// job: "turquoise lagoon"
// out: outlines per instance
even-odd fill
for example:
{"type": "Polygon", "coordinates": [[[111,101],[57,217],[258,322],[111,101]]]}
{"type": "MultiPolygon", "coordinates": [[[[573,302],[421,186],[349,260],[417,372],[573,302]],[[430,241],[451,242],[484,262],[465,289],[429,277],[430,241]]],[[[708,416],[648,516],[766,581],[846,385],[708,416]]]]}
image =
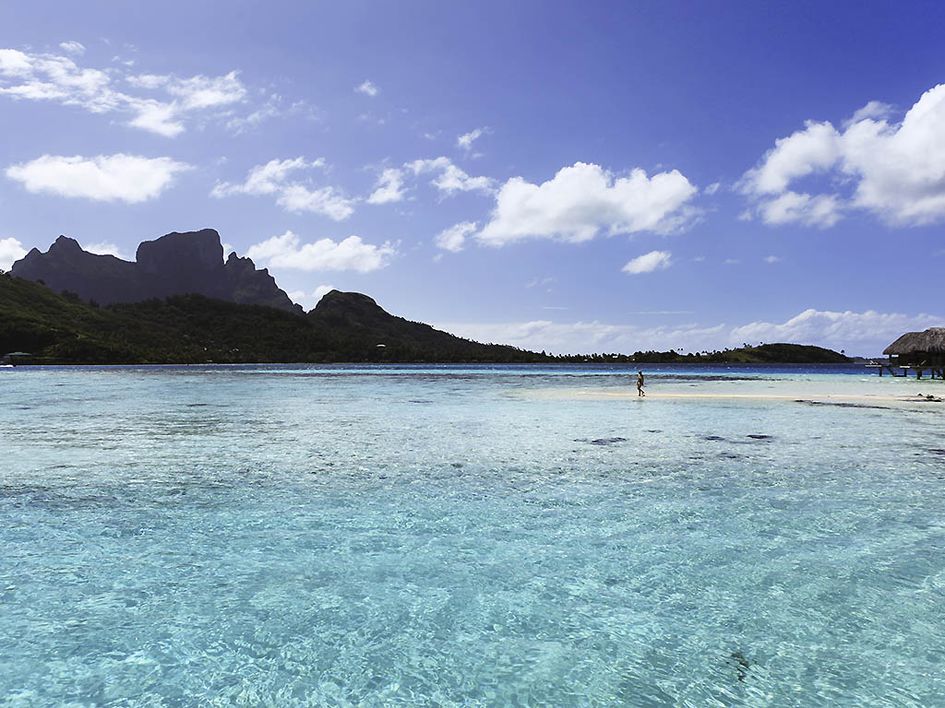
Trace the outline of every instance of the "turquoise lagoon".
{"type": "Polygon", "coordinates": [[[81,705],[932,705],[945,703],[945,404],[920,401],[916,393],[945,395],[944,383],[872,377],[862,368],[648,367],[648,399],[637,401],[630,370],[617,367],[250,366],[246,367],[17,368],[0,374],[0,705],[81,705]]]}

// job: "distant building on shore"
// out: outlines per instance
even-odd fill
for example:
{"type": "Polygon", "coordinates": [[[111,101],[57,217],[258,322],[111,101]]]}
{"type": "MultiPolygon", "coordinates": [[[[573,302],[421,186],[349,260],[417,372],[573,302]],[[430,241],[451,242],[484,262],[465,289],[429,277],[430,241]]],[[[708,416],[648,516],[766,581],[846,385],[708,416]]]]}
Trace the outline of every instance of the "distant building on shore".
{"type": "Polygon", "coordinates": [[[897,366],[915,370],[917,377],[921,378],[924,371],[928,370],[933,378],[937,377],[945,379],[945,327],[934,327],[921,332],[909,332],[902,335],[886,348],[883,353],[890,357],[890,362],[897,366]]]}

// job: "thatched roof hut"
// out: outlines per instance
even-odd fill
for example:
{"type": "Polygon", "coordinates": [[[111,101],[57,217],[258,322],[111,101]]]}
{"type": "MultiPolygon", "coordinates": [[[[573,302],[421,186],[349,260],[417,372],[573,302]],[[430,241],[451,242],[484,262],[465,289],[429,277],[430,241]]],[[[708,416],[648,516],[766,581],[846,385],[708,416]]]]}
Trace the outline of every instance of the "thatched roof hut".
{"type": "Polygon", "coordinates": [[[934,327],[921,332],[910,332],[902,335],[882,352],[886,355],[906,355],[918,353],[945,355],[945,327],[934,327]]]}

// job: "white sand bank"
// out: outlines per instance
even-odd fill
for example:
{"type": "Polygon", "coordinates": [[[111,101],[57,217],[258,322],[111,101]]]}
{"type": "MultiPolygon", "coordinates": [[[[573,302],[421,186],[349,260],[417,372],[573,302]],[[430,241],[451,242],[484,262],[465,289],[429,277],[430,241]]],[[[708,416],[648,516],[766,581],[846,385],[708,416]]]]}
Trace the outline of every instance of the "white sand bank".
{"type": "MultiPolygon", "coordinates": [[[[653,391],[640,398],[641,402],[648,400],[763,401],[799,401],[821,403],[840,403],[890,405],[912,404],[945,408],[945,403],[924,400],[918,396],[909,396],[873,393],[853,393],[829,391],[818,392],[807,389],[793,391],[739,393],[735,392],[669,392],[653,391]]],[[[522,392],[522,396],[547,400],[633,400],[639,398],[635,390],[617,390],[582,388],[556,389],[545,389],[522,392]]]]}

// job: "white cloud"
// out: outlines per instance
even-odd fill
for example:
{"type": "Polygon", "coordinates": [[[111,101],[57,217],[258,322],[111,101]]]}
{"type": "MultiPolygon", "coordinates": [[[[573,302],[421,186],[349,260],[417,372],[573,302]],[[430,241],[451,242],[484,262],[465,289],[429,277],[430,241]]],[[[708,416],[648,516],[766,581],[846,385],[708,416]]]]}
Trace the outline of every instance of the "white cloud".
{"type": "Polygon", "coordinates": [[[86,47],[78,41],[64,41],[59,44],[59,47],[64,51],[71,54],[78,55],[84,54],[86,47]]]}
{"type": "Polygon", "coordinates": [[[494,190],[494,184],[492,179],[484,176],[472,177],[463,170],[455,165],[449,158],[441,156],[436,158],[415,160],[404,166],[415,175],[434,173],[435,177],[431,182],[439,191],[443,192],[448,196],[458,192],[464,192],[477,191],[491,194],[494,190]]]}
{"type": "Polygon", "coordinates": [[[317,305],[324,295],[335,289],[333,285],[319,285],[313,292],[309,293],[305,291],[301,290],[289,292],[288,296],[292,301],[306,309],[310,309],[317,305]]]}
{"type": "Polygon", "coordinates": [[[452,252],[458,252],[463,250],[467,238],[476,232],[478,225],[474,222],[461,222],[440,232],[435,238],[435,243],[438,248],[452,252]]]}
{"type": "Polygon", "coordinates": [[[84,250],[90,253],[101,255],[111,255],[124,260],[129,260],[125,254],[121,251],[120,247],[113,243],[109,242],[96,242],[84,246],[84,250]]]}
{"type": "Polygon", "coordinates": [[[715,182],[710,184],[704,188],[703,193],[707,195],[713,195],[719,190],[721,186],[721,182],[715,182]]]}
{"type": "Polygon", "coordinates": [[[371,97],[376,97],[379,93],[379,89],[371,80],[366,80],[356,87],[355,86],[355,91],[362,94],[371,97]]]}
{"type": "Polygon", "coordinates": [[[221,183],[215,186],[212,192],[212,196],[221,197],[236,194],[265,195],[280,192],[288,181],[291,173],[301,170],[324,167],[325,163],[323,157],[309,162],[303,157],[282,160],[274,159],[264,164],[253,167],[249,172],[245,181],[240,184],[221,183]]]}
{"type": "Polygon", "coordinates": [[[308,271],[353,271],[365,273],[381,269],[387,265],[397,251],[388,241],[379,246],[366,243],[358,236],[353,235],[337,242],[329,238],[324,238],[311,243],[302,243],[299,237],[291,231],[286,231],[283,235],[272,237],[249,248],[246,255],[255,261],[272,267],[308,271]]]}
{"type": "Polygon", "coordinates": [[[314,189],[298,184],[292,184],[286,186],[277,199],[277,203],[287,211],[295,213],[302,212],[308,212],[320,214],[328,217],[335,221],[341,221],[351,216],[354,210],[353,206],[354,200],[348,198],[331,186],[314,189]]]}
{"type": "Polygon", "coordinates": [[[486,132],[486,128],[477,128],[469,132],[463,134],[457,137],[457,146],[467,152],[471,150],[474,142],[486,132]]]}
{"type": "Polygon", "coordinates": [[[685,347],[690,343],[713,342],[724,338],[724,324],[706,328],[695,324],[675,326],[641,327],[633,325],[604,323],[596,321],[587,322],[559,323],[547,320],[504,323],[436,323],[434,327],[481,342],[507,344],[535,351],[547,350],[554,353],[567,354],[610,352],[632,353],[641,350],[665,350],[685,347]]]}
{"type": "Polygon", "coordinates": [[[402,201],[405,196],[403,171],[396,168],[388,168],[383,170],[377,181],[374,190],[367,199],[368,203],[375,204],[393,203],[402,201]]]}
{"type": "Polygon", "coordinates": [[[807,226],[828,227],[834,225],[841,217],[842,206],[839,198],[835,195],[813,195],[788,191],[764,202],[758,208],[764,222],[770,225],[778,225],[790,223],[800,223],[807,226]]]}
{"type": "Polygon", "coordinates": [[[178,77],[174,75],[128,74],[127,64],[102,70],[78,66],[73,57],[80,56],[84,48],[79,42],[63,42],[59,47],[72,56],[43,53],[29,53],[11,49],[0,49],[0,94],[18,100],[50,102],[79,107],[93,114],[124,113],[130,126],[171,138],[184,131],[186,122],[211,117],[233,121],[233,107],[246,102],[248,93],[235,71],[219,76],[196,75],[189,77],[178,77]]]}
{"type": "Polygon", "coordinates": [[[631,274],[640,274],[653,272],[659,270],[667,269],[672,264],[671,253],[667,251],[654,250],[630,260],[622,269],[622,271],[631,274]]]}
{"type": "Polygon", "coordinates": [[[230,105],[241,102],[245,98],[247,91],[238,77],[237,72],[233,71],[223,76],[209,77],[199,75],[184,79],[171,76],[166,77],[165,90],[179,100],[184,110],[197,110],[230,105]]]}
{"type": "Polygon", "coordinates": [[[892,116],[894,112],[893,106],[879,101],[872,100],[855,112],[847,124],[857,123],[865,119],[869,119],[884,120],[892,116]]]}
{"type": "Polygon", "coordinates": [[[17,50],[7,49],[0,49],[0,77],[8,79],[28,76],[32,70],[32,61],[29,55],[17,50]]]}
{"type": "Polygon", "coordinates": [[[770,255],[766,257],[765,256],[764,261],[769,264],[774,264],[780,262],[782,259],[779,257],[774,255],[770,255]]]}
{"type": "Polygon", "coordinates": [[[130,126],[138,128],[166,137],[175,137],[186,130],[183,124],[178,118],[178,111],[174,105],[160,102],[155,100],[136,100],[134,103],[136,114],[129,122],[130,126]]]}
{"type": "Polygon", "coordinates": [[[881,313],[870,310],[864,312],[842,311],[821,311],[814,309],[808,309],[782,323],[759,321],[733,328],[729,337],[729,343],[786,342],[812,344],[834,348],[869,350],[876,354],[902,333],[945,324],[945,318],[924,314],[913,316],[896,313],[881,313]]]}
{"type": "Polygon", "coordinates": [[[6,271],[9,270],[13,263],[25,256],[27,252],[23,245],[17,238],[10,237],[0,238],[0,270],[6,271]]]}
{"type": "Polygon", "coordinates": [[[241,194],[258,196],[265,195],[274,195],[278,205],[290,212],[308,212],[321,214],[337,221],[345,220],[353,213],[355,200],[347,197],[333,187],[314,187],[309,183],[294,179],[294,175],[301,171],[325,167],[325,161],[321,158],[309,161],[302,157],[281,160],[275,159],[251,169],[243,183],[218,183],[211,192],[211,196],[218,198],[241,194]]]}
{"type": "Polygon", "coordinates": [[[321,298],[329,292],[336,288],[332,285],[319,285],[312,294],[316,304],[321,298]]]}
{"type": "MultiPolygon", "coordinates": [[[[281,115],[297,113],[302,109],[308,107],[299,101],[287,109],[283,107],[283,98],[278,94],[272,93],[260,107],[245,115],[237,115],[227,120],[226,127],[237,135],[257,127],[266,121],[281,115]]],[[[309,108],[309,116],[313,117],[309,108]]]]}
{"type": "Polygon", "coordinates": [[[401,168],[385,168],[376,182],[374,190],[367,199],[368,203],[375,204],[396,203],[404,200],[407,196],[407,182],[413,178],[430,174],[435,176],[430,182],[442,195],[451,196],[460,192],[478,192],[490,194],[494,192],[494,181],[490,178],[482,176],[471,176],[457,166],[447,157],[441,156],[436,158],[415,160],[405,163],[401,168]]]}
{"type": "Polygon", "coordinates": [[[830,168],[836,163],[841,154],[840,136],[830,122],[820,123],[808,121],[804,130],[795,132],[790,136],[777,140],[774,148],[765,155],[761,164],[747,173],[744,178],[753,192],[765,195],[781,194],[787,190],[791,182],[798,178],[830,168]]]}
{"type": "Polygon", "coordinates": [[[901,226],[923,225],[945,220],[945,84],[940,84],[925,92],[905,114],[901,122],[890,122],[891,106],[874,101],[859,109],[840,131],[828,122],[807,122],[804,129],[777,141],[756,167],[745,173],[738,187],[752,200],[753,212],[768,224],[798,223],[822,227],[835,225],[846,210],[861,209],[874,214],[889,224],[901,226]],[[830,186],[819,194],[798,190],[797,182],[816,174],[827,176],[830,186]]]}
{"type": "Polygon", "coordinates": [[[156,198],[166,189],[171,186],[178,173],[191,169],[189,165],[165,157],[149,158],[119,153],[112,155],[101,155],[92,157],[44,155],[29,162],[13,165],[6,169],[6,176],[21,183],[30,193],[49,193],[67,197],[83,198],[98,201],[123,201],[127,203],[139,203],[156,198]]]}
{"type": "Polygon", "coordinates": [[[677,349],[692,351],[712,350],[740,346],[744,343],[787,342],[816,345],[866,355],[877,354],[902,333],[945,324],[945,318],[924,314],[910,316],[894,313],[821,311],[809,309],[782,323],[755,322],[733,327],[724,324],[710,325],[691,324],[642,327],[634,325],[591,322],[558,323],[546,320],[500,323],[436,323],[437,328],[479,341],[509,344],[532,350],[544,350],[561,353],[624,352],[677,349]]]}
{"type": "Polygon", "coordinates": [[[665,233],[682,228],[692,217],[692,210],[685,206],[698,190],[677,170],[655,174],[651,179],[642,169],[633,170],[627,177],[617,177],[597,165],[578,162],[562,169],[550,180],[541,184],[533,184],[520,177],[511,178],[500,188],[492,217],[477,237],[485,244],[496,246],[531,238],[549,238],[575,243],[591,240],[603,230],[609,235],[647,231],[665,233]]]}

